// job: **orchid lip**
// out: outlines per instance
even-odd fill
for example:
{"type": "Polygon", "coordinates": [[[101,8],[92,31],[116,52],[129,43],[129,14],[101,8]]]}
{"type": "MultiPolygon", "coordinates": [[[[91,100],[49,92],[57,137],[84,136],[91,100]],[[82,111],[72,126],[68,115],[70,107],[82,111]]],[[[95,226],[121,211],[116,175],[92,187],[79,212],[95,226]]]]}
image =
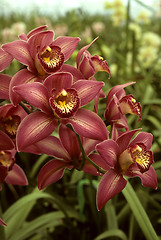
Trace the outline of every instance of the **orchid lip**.
{"type": "Polygon", "coordinates": [[[40,53],[38,53],[36,59],[35,58],[35,63],[37,70],[41,76],[47,73],[55,72],[60,69],[64,61],[64,55],[61,51],[61,48],[57,46],[51,46],[53,47],[47,46],[45,50],[40,53]]]}
{"type": "Polygon", "coordinates": [[[136,146],[132,151],[133,156],[135,159],[135,161],[140,169],[141,172],[143,173],[147,171],[153,162],[153,158],[152,153],[151,151],[146,151],[146,147],[142,144],[138,145],[136,145],[136,146]]]}
{"type": "Polygon", "coordinates": [[[12,165],[13,167],[14,161],[11,156],[11,153],[8,151],[0,151],[0,165],[1,165],[8,168],[9,169],[11,169],[12,165]]]}
{"type": "Polygon", "coordinates": [[[50,104],[52,108],[58,117],[63,118],[67,118],[72,116],[78,109],[80,104],[80,100],[78,96],[77,91],[74,89],[66,89],[68,90],[62,89],[59,94],[50,98],[50,104]]]}
{"type": "Polygon", "coordinates": [[[0,119],[1,128],[2,128],[1,130],[5,132],[9,137],[13,139],[14,138],[16,137],[17,130],[19,125],[21,121],[21,118],[19,116],[15,115],[11,116],[10,116],[0,119]]]}

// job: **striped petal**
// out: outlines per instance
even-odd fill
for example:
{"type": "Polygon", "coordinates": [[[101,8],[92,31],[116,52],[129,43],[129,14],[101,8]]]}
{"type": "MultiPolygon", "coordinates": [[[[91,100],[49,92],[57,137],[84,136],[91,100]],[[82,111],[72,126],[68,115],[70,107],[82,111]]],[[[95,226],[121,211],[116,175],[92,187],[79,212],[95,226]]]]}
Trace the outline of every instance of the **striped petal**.
{"type": "Polygon", "coordinates": [[[30,104],[38,108],[47,113],[50,113],[51,111],[49,104],[48,92],[45,86],[44,86],[40,83],[34,82],[36,83],[21,84],[23,85],[15,86],[12,90],[19,94],[22,98],[23,99],[27,101],[30,104]]]}
{"type": "Polygon", "coordinates": [[[13,59],[12,54],[11,56],[8,52],[4,51],[1,47],[0,49],[0,71],[2,71],[9,66],[13,59]]]}
{"type": "Polygon", "coordinates": [[[10,100],[9,99],[9,85],[11,81],[11,76],[3,74],[0,74],[0,87],[1,85],[0,90],[0,99],[10,100]]]}
{"type": "Polygon", "coordinates": [[[57,120],[54,119],[42,112],[38,112],[40,111],[32,113],[25,118],[23,120],[19,126],[17,134],[17,147],[19,151],[21,151],[27,147],[47,137],[56,129],[57,125],[57,120]]]}
{"type": "Polygon", "coordinates": [[[24,185],[22,186],[28,185],[28,182],[25,174],[23,170],[16,164],[14,164],[11,170],[12,171],[8,171],[8,174],[6,178],[5,177],[5,181],[7,184],[18,185],[24,185]]]}
{"type": "Polygon", "coordinates": [[[108,132],[104,123],[100,117],[95,113],[89,110],[85,109],[82,108],[77,111],[76,114],[68,119],[64,120],[61,119],[62,123],[67,124],[69,124],[68,123],[72,125],[74,130],[81,136],[97,140],[104,140],[108,138],[108,132]]]}
{"type": "Polygon", "coordinates": [[[66,72],[57,72],[59,73],[55,73],[46,78],[44,82],[44,86],[47,88],[49,93],[51,93],[52,89],[56,89],[57,92],[59,92],[63,89],[67,89],[71,87],[73,79],[71,74],[66,72]]]}
{"type": "Polygon", "coordinates": [[[26,69],[23,69],[19,71],[12,77],[9,88],[9,93],[10,99],[13,104],[13,105],[17,105],[22,99],[22,97],[15,92],[13,91],[13,87],[16,86],[26,83],[26,84],[28,83],[37,82],[41,81],[41,79],[37,77],[34,73],[31,72],[26,69]]]}
{"type": "Polygon", "coordinates": [[[67,61],[70,57],[76,48],[80,40],[80,38],[76,37],[62,36],[64,37],[59,37],[55,39],[51,45],[52,46],[59,46],[61,49],[61,51],[64,55],[64,61],[67,61]]]}
{"type": "Polygon", "coordinates": [[[54,156],[54,157],[62,159],[68,161],[70,160],[70,157],[66,150],[64,148],[61,142],[57,137],[53,136],[50,136],[36,143],[36,147],[37,145],[43,154],[44,153],[50,156],[54,156]]]}
{"type": "Polygon", "coordinates": [[[28,47],[28,43],[24,41],[20,40],[17,40],[9,43],[7,43],[3,45],[2,46],[3,49],[10,54],[17,60],[21,63],[29,67],[29,68],[32,72],[36,72],[35,71],[34,63],[29,51],[28,47]]]}
{"type": "Polygon", "coordinates": [[[45,164],[40,171],[38,177],[38,187],[40,191],[42,189],[53,183],[57,182],[62,177],[64,173],[65,167],[67,167],[69,164],[65,162],[60,160],[54,159],[45,164]]]}
{"type": "Polygon", "coordinates": [[[111,140],[106,140],[102,142],[98,144],[97,143],[96,149],[97,151],[105,161],[107,164],[107,168],[108,166],[115,167],[115,165],[116,165],[119,152],[119,147],[117,143],[115,141],[111,140]]]}
{"type": "Polygon", "coordinates": [[[99,210],[103,209],[102,208],[108,200],[109,200],[124,189],[127,183],[127,182],[123,177],[122,175],[117,174],[114,170],[110,169],[105,173],[100,182],[98,187],[96,200],[97,202],[97,209],[99,210]]]}
{"type": "Polygon", "coordinates": [[[104,85],[104,83],[103,82],[99,82],[90,80],[91,81],[87,80],[80,80],[78,81],[70,87],[73,88],[75,88],[77,91],[78,95],[81,100],[81,106],[83,106],[87,104],[92,100],[95,98],[95,97],[99,92],[104,85]]]}

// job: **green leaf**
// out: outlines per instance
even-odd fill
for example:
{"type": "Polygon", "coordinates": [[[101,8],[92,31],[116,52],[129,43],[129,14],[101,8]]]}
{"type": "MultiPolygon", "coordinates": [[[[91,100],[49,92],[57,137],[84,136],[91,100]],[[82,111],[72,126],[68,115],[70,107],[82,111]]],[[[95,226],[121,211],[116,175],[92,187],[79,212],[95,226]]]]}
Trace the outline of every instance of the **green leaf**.
{"type": "Polygon", "coordinates": [[[110,237],[117,237],[123,240],[127,240],[127,238],[126,234],[122,231],[118,229],[112,229],[114,230],[109,230],[104,232],[95,238],[94,240],[100,240],[110,237]]]}
{"type": "Polygon", "coordinates": [[[83,178],[84,172],[83,171],[79,171],[75,169],[74,170],[71,177],[70,184],[75,184],[76,183],[83,178]]]}
{"type": "Polygon", "coordinates": [[[147,118],[145,119],[149,120],[159,131],[161,128],[161,126],[160,121],[156,118],[152,116],[147,116],[147,118]]]}
{"type": "Polygon", "coordinates": [[[112,203],[112,200],[109,200],[105,206],[105,210],[107,218],[108,226],[109,231],[111,229],[118,229],[118,225],[117,218],[115,211],[115,209],[112,203]]]}
{"type": "Polygon", "coordinates": [[[147,240],[158,240],[158,238],[154,229],[148,217],[135,192],[129,182],[128,181],[126,186],[122,191],[122,192],[128,203],[139,225],[141,229],[147,240]]]}
{"type": "Polygon", "coordinates": [[[41,216],[30,222],[25,224],[22,228],[10,237],[10,240],[24,240],[29,237],[41,230],[45,229],[49,227],[54,227],[58,225],[62,225],[64,223],[60,220],[65,217],[63,213],[59,211],[58,212],[48,213],[41,216]]]}

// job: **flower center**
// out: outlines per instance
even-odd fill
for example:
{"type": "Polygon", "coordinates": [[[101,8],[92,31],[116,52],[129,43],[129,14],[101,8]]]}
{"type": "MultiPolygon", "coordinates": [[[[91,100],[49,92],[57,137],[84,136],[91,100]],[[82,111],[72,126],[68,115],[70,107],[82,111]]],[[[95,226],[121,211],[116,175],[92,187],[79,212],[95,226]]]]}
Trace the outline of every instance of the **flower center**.
{"type": "Polygon", "coordinates": [[[132,95],[127,95],[123,97],[120,101],[121,111],[122,109],[123,114],[127,114],[128,113],[136,115],[141,119],[141,108],[140,103],[137,103],[135,99],[132,95]]]}
{"type": "Polygon", "coordinates": [[[61,51],[61,48],[57,46],[48,47],[50,46],[48,46],[44,51],[37,55],[37,58],[35,64],[38,71],[40,75],[45,75],[47,71],[47,73],[55,72],[60,69],[64,61],[64,55],[61,51]]]}
{"type": "Polygon", "coordinates": [[[72,89],[67,89],[69,90],[62,89],[60,93],[57,95],[50,98],[50,104],[53,109],[58,116],[58,117],[62,118],[66,118],[71,116],[78,110],[80,101],[77,93],[76,90],[72,89]]]}
{"type": "Polygon", "coordinates": [[[135,159],[135,160],[139,167],[141,172],[143,173],[144,172],[148,170],[150,166],[153,162],[152,152],[150,151],[146,151],[145,146],[141,146],[137,145],[137,146],[132,152],[132,154],[135,159]]]}
{"type": "Polygon", "coordinates": [[[0,119],[0,130],[4,131],[9,137],[14,138],[16,137],[17,130],[19,125],[21,121],[21,118],[19,116],[15,115],[11,116],[8,116],[4,118],[0,119]]]}
{"type": "Polygon", "coordinates": [[[6,151],[0,151],[0,165],[2,165],[8,168],[9,168],[13,165],[14,161],[11,157],[11,153],[6,151]]]}

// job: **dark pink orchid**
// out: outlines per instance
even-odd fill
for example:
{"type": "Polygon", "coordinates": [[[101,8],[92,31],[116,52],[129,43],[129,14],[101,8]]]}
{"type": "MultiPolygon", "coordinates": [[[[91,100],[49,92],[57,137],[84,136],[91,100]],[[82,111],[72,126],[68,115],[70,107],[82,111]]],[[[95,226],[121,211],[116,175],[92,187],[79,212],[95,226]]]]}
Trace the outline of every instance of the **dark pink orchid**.
{"type": "Polygon", "coordinates": [[[15,107],[11,104],[7,104],[0,107],[0,130],[6,133],[10,138],[14,140],[16,137],[17,130],[20,123],[27,115],[26,111],[20,106],[19,105],[15,107]]]}
{"type": "MultiPolygon", "coordinates": [[[[96,80],[94,76],[97,72],[102,71],[104,71],[108,73],[110,79],[111,73],[110,75],[110,70],[109,68],[106,60],[103,60],[103,58],[97,55],[92,56],[87,50],[97,39],[97,38],[94,40],[89,44],[80,49],[80,50],[77,55],[77,68],[75,68],[72,66],[65,64],[63,65],[62,70],[65,71],[72,73],[74,81],[75,82],[80,79],[96,80]]],[[[100,98],[104,98],[105,96],[104,91],[103,93],[102,88],[95,98],[95,111],[97,112],[98,99],[100,98]]]]}
{"type": "Polygon", "coordinates": [[[95,97],[102,87],[104,83],[102,82],[84,80],[80,80],[73,84],[72,74],[68,73],[59,72],[51,75],[47,77],[43,84],[39,83],[30,83],[25,85],[21,85],[14,87],[14,91],[17,93],[30,104],[35,107],[41,110],[32,113],[25,118],[21,123],[18,130],[17,137],[17,144],[19,151],[20,151],[29,145],[37,142],[50,135],[56,128],[59,121],[65,124],[71,124],[76,132],[80,135],[85,137],[99,140],[103,140],[107,139],[107,131],[104,123],[98,115],[84,108],[80,108],[88,103],[95,97]]]}
{"type": "MultiPolygon", "coordinates": [[[[80,170],[82,166],[82,155],[76,135],[73,131],[64,125],[60,125],[59,130],[59,135],[60,139],[54,136],[50,136],[43,140],[37,143],[43,153],[56,157],[52,160],[51,160],[44,165],[40,171],[38,177],[38,187],[40,190],[53,183],[59,180],[63,175],[66,168],[70,170],[73,168],[80,170]]],[[[89,139],[82,137],[81,139],[83,147],[87,155],[91,154],[89,153],[93,151],[94,151],[96,144],[100,142],[101,141],[89,139]]],[[[95,175],[98,175],[96,169],[88,162],[86,162],[84,167],[83,170],[88,173],[95,175]]]]}
{"type": "Polygon", "coordinates": [[[109,123],[112,127],[113,133],[113,139],[115,139],[118,137],[118,133],[117,129],[124,128],[127,130],[129,129],[127,121],[125,115],[126,114],[128,113],[136,115],[140,118],[138,119],[141,120],[141,107],[139,102],[138,104],[133,96],[134,95],[126,95],[124,88],[130,85],[136,83],[134,82],[129,82],[131,83],[121,84],[123,85],[118,85],[112,88],[108,94],[107,99],[107,103],[105,113],[105,118],[107,126],[109,123]]]}
{"type": "Polygon", "coordinates": [[[19,185],[27,185],[28,183],[28,182],[25,175],[23,171],[15,162],[15,157],[16,151],[15,146],[13,142],[4,132],[0,131],[0,187],[1,189],[1,185],[4,181],[8,184],[19,185]]]}
{"type": "Polygon", "coordinates": [[[34,81],[38,82],[42,80],[47,76],[59,70],[62,66],[65,61],[67,61],[72,54],[80,40],[79,38],[73,37],[63,36],[65,37],[59,37],[54,40],[54,31],[43,31],[46,26],[42,26],[33,30],[27,35],[24,34],[20,35],[20,39],[9,43],[4,44],[2,47],[6,52],[16,59],[21,63],[27,66],[27,69],[24,69],[16,73],[11,82],[10,89],[10,96],[12,103],[16,105],[18,100],[15,101],[14,97],[14,93],[12,91],[13,86],[16,86],[25,83],[33,82],[34,81]]]}
{"type": "Polygon", "coordinates": [[[138,177],[142,180],[142,185],[148,187],[155,189],[157,188],[157,180],[155,171],[151,165],[153,162],[153,156],[150,150],[152,143],[152,134],[144,132],[138,133],[136,137],[131,141],[133,136],[137,130],[127,132],[123,133],[116,141],[112,140],[106,140],[100,143],[96,147],[96,149],[99,154],[94,154],[89,157],[96,163],[100,165],[106,172],[103,176],[100,182],[97,193],[97,207],[99,211],[107,201],[120,192],[125,188],[127,182],[124,178],[123,175],[130,177],[138,177]]]}
{"type": "Polygon", "coordinates": [[[92,56],[87,50],[96,40],[97,38],[89,44],[80,49],[77,56],[77,68],[83,75],[86,79],[92,79],[97,72],[99,71],[103,71],[108,72],[110,79],[110,70],[106,61],[107,60],[103,60],[103,58],[97,55],[92,56]]]}

